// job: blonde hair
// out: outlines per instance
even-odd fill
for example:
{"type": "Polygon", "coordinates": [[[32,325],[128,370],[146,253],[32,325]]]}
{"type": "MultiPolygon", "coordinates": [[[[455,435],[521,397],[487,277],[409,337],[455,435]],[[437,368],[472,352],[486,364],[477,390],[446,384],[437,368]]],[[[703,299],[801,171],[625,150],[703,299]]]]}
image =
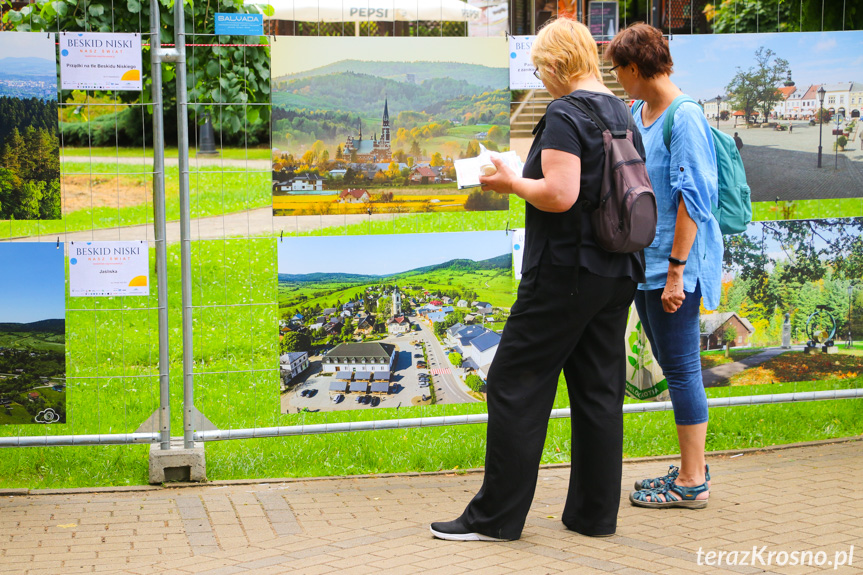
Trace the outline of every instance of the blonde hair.
{"type": "Polygon", "coordinates": [[[553,70],[553,75],[558,83],[567,84],[572,80],[592,76],[601,82],[602,78],[599,67],[599,57],[596,43],[587,27],[574,19],[560,18],[550,22],[540,30],[531,48],[531,59],[541,76],[553,70]]]}

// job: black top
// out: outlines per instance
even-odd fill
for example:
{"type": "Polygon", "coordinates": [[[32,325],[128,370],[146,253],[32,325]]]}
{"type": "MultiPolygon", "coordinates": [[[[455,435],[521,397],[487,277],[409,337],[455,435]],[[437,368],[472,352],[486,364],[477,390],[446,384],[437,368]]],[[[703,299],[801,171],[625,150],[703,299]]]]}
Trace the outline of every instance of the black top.
{"type": "MultiPolygon", "coordinates": [[[[522,269],[523,273],[538,265],[545,249],[549,248],[552,265],[579,266],[596,275],[607,277],[629,277],[638,282],[644,282],[643,253],[621,254],[607,252],[597,245],[594,239],[589,210],[582,210],[583,201],[588,200],[595,206],[599,195],[605,156],[601,131],[586,114],[565,99],[557,99],[550,103],[545,114],[536,127],[534,140],[523,169],[523,176],[532,179],[542,179],[541,151],[545,149],[553,149],[573,154],[581,159],[580,190],[578,200],[570,210],[560,213],[543,212],[527,202],[525,250],[522,269]],[[578,218],[581,218],[581,249],[577,239],[578,218]]],[[[614,95],[577,89],[571,95],[590,108],[612,131],[623,130],[630,125],[630,112],[625,103],[614,95]]],[[[639,131],[631,126],[635,148],[644,159],[645,153],[639,131]]]]}

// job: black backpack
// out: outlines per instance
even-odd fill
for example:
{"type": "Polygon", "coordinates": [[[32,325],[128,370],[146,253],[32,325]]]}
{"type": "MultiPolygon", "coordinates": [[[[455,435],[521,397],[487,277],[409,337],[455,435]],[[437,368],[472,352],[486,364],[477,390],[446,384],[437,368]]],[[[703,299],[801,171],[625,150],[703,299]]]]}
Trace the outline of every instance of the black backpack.
{"type": "Polygon", "coordinates": [[[632,132],[634,128],[632,118],[628,115],[627,129],[623,131],[611,131],[599,117],[586,105],[568,95],[563,97],[590,117],[602,133],[605,153],[603,173],[598,201],[585,200],[592,211],[591,218],[594,238],[599,246],[607,251],[615,253],[632,253],[640,251],[651,244],[655,236],[657,219],[656,199],[649,179],[644,161],[634,146],[632,132]]]}

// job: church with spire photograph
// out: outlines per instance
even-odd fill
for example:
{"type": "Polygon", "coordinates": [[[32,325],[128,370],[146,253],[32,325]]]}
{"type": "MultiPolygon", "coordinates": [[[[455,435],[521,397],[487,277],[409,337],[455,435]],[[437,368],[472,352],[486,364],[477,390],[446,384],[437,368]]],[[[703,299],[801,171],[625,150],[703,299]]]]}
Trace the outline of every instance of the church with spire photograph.
{"type": "Polygon", "coordinates": [[[509,150],[509,112],[510,98],[506,38],[295,37],[283,38],[271,47],[272,93],[272,187],[274,216],[286,216],[507,210],[509,199],[490,192],[458,190],[455,180],[454,160],[479,155],[481,146],[494,151],[509,150]]]}

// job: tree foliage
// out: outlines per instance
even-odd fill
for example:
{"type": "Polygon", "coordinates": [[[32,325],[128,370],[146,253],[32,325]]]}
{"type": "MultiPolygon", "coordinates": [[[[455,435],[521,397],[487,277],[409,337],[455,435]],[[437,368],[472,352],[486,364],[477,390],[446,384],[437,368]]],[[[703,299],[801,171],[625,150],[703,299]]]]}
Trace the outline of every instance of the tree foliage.
{"type": "Polygon", "coordinates": [[[741,33],[791,31],[850,30],[863,28],[863,0],[843,0],[844,9],[838,2],[825,4],[823,0],[722,0],[712,4],[707,4],[704,12],[716,33],[741,33]]]}
{"type": "MultiPolygon", "coordinates": [[[[265,103],[269,101],[270,73],[268,39],[264,36],[256,39],[260,47],[221,46],[211,47],[186,47],[191,122],[203,123],[202,112],[211,111],[215,128],[221,131],[224,142],[268,139],[269,106],[243,106],[249,103],[265,103]]],[[[16,31],[74,31],[147,33],[149,29],[150,2],[143,0],[90,0],[85,3],[74,0],[39,0],[18,10],[8,10],[2,20],[16,31]]],[[[220,0],[217,10],[216,4],[189,1],[185,3],[187,43],[249,44],[250,38],[243,36],[207,36],[214,34],[214,12],[257,13],[262,9],[254,5],[244,5],[242,0],[220,0]]],[[[163,88],[166,122],[166,136],[170,138],[175,133],[171,129],[176,112],[176,82],[174,65],[163,65],[163,88]]],[[[151,81],[149,47],[144,47],[143,61],[143,92],[119,92],[123,102],[151,102],[151,81]]],[[[160,39],[163,44],[173,43],[173,0],[159,0],[161,21],[160,39]]],[[[144,134],[150,131],[145,124],[140,127],[144,134]]],[[[97,92],[97,98],[106,94],[97,92]]]]}
{"type": "Polygon", "coordinates": [[[57,121],[57,102],[52,100],[46,101],[36,98],[24,99],[0,96],[0,220],[15,220],[60,219],[59,142],[56,131],[57,121]]]}
{"type": "Polygon", "coordinates": [[[761,109],[763,121],[767,121],[770,112],[781,97],[777,87],[784,78],[788,69],[788,62],[776,55],[773,51],[762,46],[755,51],[755,57],[756,65],[750,67],[745,71],[738,66],[737,72],[725,89],[731,97],[731,106],[745,112],[747,123],[749,118],[756,109],[761,109]]]}

